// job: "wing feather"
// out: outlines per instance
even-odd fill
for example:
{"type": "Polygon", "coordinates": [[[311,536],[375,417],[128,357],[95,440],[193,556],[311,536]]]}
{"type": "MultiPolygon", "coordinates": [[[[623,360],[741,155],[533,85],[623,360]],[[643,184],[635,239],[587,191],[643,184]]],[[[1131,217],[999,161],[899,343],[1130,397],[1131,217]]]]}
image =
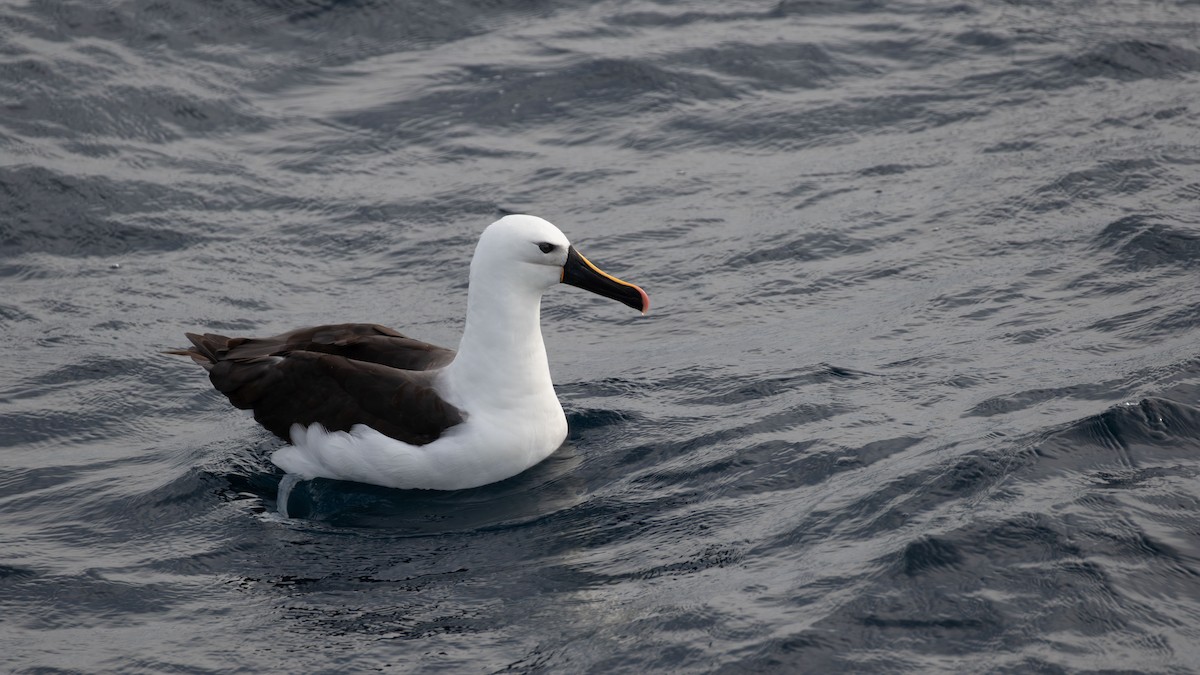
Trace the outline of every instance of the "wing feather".
{"type": "Polygon", "coordinates": [[[373,324],[343,324],[303,329],[268,338],[231,338],[214,334],[186,334],[194,347],[169,353],[189,356],[208,370],[212,384],[238,408],[252,410],[257,421],[277,436],[288,441],[290,427],[297,423],[307,426],[318,422],[330,430],[348,430],[356,424],[364,424],[388,436],[420,446],[438,438],[442,431],[463,421],[463,413],[439,397],[432,385],[433,373],[425,371],[450,363],[455,352],[409,338],[393,330],[373,324]]]}

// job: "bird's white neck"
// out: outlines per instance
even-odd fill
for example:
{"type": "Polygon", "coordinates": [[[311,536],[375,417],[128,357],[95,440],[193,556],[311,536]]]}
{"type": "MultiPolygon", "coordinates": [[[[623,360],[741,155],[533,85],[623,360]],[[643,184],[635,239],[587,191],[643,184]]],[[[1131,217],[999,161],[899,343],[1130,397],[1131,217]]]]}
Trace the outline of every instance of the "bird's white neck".
{"type": "Polygon", "coordinates": [[[467,313],[463,336],[455,360],[447,366],[445,374],[454,390],[464,403],[488,399],[489,405],[521,405],[520,400],[530,397],[554,397],[547,356],[540,328],[540,293],[517,285],[490,283],[473,275],[469,291],[467,313]]]}

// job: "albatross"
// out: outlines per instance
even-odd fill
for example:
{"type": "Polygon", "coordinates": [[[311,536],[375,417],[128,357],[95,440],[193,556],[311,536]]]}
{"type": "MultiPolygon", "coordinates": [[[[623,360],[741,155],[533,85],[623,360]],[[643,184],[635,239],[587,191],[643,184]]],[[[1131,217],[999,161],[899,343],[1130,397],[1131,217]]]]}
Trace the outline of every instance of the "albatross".
{"type": "Polygon", "coordinates": [[[567,435],[567,420],[554,390],[540,327],[540,304],[543,293],[560,282],[582,288],[647,313],[650,301],[642,288],[605,273],[576,250],[556,225],[531,215],[508,215],[488,226],[481,235],[470,264],[466,322],[457,351],[419,341],[377,324],[339,324],[303,328],[265,339],[186,333],[192,347],[168,352],[189,357],[208,371],[211,384],[237,408],[251,410],[259,424],[290,444],[275,451],[270,458],[293,481],[326,478],[408,489],[456,490],[481,486],[514,476],[542,461],[560,447],[567,435]]]}

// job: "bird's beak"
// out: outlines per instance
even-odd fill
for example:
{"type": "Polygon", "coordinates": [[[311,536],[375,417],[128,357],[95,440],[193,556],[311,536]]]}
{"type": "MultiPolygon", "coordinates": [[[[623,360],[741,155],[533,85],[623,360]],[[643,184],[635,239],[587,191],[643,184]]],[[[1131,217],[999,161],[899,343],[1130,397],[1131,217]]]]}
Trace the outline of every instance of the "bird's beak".
{"type": "Polygon", "coordinates": [[[622,303],[640,311],[644,314],[649,311],[649,299],[644,290],[637,286],[616,278],[604,272],[589,261],[572,246],[570,246],[560,279],[561,282],[587,290],[622,303]]]}

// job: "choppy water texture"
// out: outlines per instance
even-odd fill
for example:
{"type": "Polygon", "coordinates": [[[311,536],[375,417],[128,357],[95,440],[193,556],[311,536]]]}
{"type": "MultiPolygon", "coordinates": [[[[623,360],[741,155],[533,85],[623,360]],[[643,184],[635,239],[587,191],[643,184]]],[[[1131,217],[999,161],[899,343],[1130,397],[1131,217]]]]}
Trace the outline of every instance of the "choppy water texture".
{"type": "Polygon", "coordinates": [[[1200,12],[1197,2],[553,1],[31,0],[0,5],[0,438],[0,657],[10,672],[881,672],[1193,672],[1200,667],[1200,12]],[[533,212],[556,222],[600,265],[647,288],[655,307],[648,317],[566,287],[546,297],[543,320],[554,373],[573,428],[567,445],[543,465],[501,484],[459,493],[402,492],[320,480],[296,488],[290,521],[273,514],[279,475],[265,459],[277,442],[213,391],[194,364],[158,353],[195,329],[267,334],[318,322],[375,320],[454,347],[465,307],[466,265],[479,231],[503,210],[533,212]]]}

